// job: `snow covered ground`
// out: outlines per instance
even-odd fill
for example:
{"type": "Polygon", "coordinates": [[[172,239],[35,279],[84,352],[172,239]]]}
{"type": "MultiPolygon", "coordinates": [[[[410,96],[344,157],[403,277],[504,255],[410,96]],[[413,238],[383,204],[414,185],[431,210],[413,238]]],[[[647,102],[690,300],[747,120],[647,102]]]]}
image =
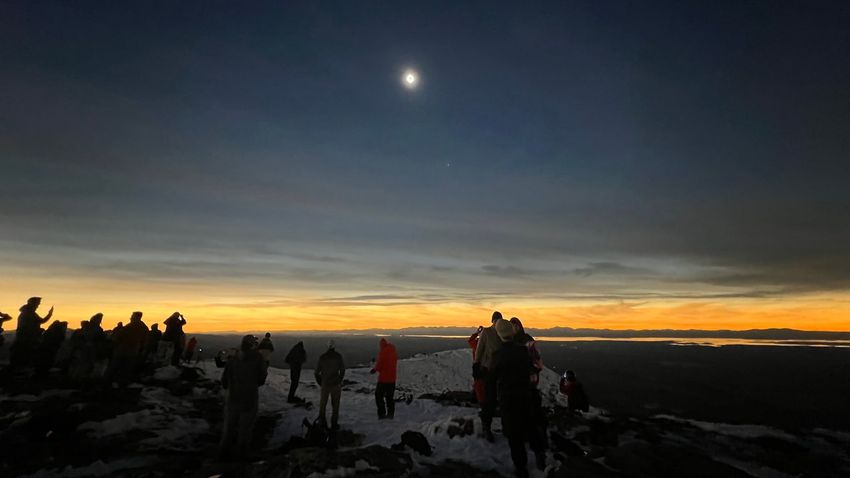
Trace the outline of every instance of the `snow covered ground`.
{"type": "MultiPolygon", "coordinates": [[[[95,396],[69,388],[45,387],[25,393],[0,393],[0,438],[6,445],[0,452],[5,460],[17,459],[18,448],[43,468],[21,465],[13,476],[49,477],[70,476],[175,476],[196,471],[221,469],[214,458],[222,412],[223,393],[217,383],[222,371],[210,361],[200,364],[201,378],[190,368],[162,367],[140,384],[132,384],[129,390],[109,389],[95,396]],[[57,454],[57,444],[68,450],[57,454]]],[[[612,417],[597,408],[579,417],[564,412],[565,400],[558,392],[559,375],[548,369],[540,375],[544,404],[561,410],[551,417],[550,430],[560,433],[562,445],[553,440],[546,473],[530,468],[531,477],[604,476],[615,468],[626,475],[677,476],[676,469],[689,466],[702,467],[712,476],[753,476],[766,478],[800,476],[850,476],[850,433],[816,428],[802,433],[759,425],[712,423],[663,414],[650,418],[612,417]]],[[[376,461],[361,458],[361,452],[371,445],[387,447],[400,442],[403,433],[410,430],[424,434],[434,451],[428,458],[410,451],[416,476],[442,476],[431,467],[450,463],[468,464],[474,472],[490,470],[511,477],[514,468],[498,417],[494,420],[495,444],[481,438],[477,407],[450,405],[420,396],[472,390],[470,350],[462,349],[417,356],[399,361],[396,397],[412,397],[411,402],[397,402],[394,420],[378,420],[374,395],[376,377],[366,368],[348,369],[340,407],[340,427],[363,437],[347,467],[330,466],[311,473],[310,478],[357,475],[374,471],[376,461]],[[474,433],[450,436],[448,430],[458,418],[474,424],[474,433]]],[[[285,402],[290,387],[289,370],[271,368],[267,382],[260,390],[260,422],[258,428],[261,460],[282,456],[281,447],[295,437],[304,437],[303,421],[318,417],[319,390],[314,381],[312,368],[303,370],[298,395],[313,404],[309,408],[285,402]]]]}
{"type": "MultiPolygon", "coordinates": [[[[347,369],[345,380],[353,383],[344,387],[340,407],[340,427],[365,436],[362,445],[382,445],[388,447],[401,441],[401,434],[409,430],[423,433],[433,448],[433,456],[427,457],[414,454],[415,463],[437,463],[447,459],[464,462],[483,470],[492,469],[511,474],[513,467],[507,442],[498,432],[496,442],[492,444],[478,436],[481,427],[476,408],[443,405],[433,400],[417,398],[423,394],[472,390],[471,363],[471,350],[465,349],[418,356],[399,361],[396,397],[411,394],[414,398],[410,404],[397,402],[394,420],[378,420],[374,392],[377,376],[370,374],[368,368],[347,369]],[[474,418],[475,435],[450,437],[446,432],[453,418],[474,418]]],[[[272,439],[273,443],[283,443],[293,436],[304,436],[303,419],[313,420],[318,416],[319,390],[314,381],[312,369],[303,369],[297,395],[313,403],[311,411],[286,403],[290,385],[289,370],[270,368],[266,385],[260,389],[260,412],[284,412],[272,439]]],[[[541,375],[540,389],[544,392],[544,402],[550,406],[555,400],[565,407],[564,397],[557,393],[559,376],[548,368],[541,375]]],[[[211,377],[222,372],[208,363],[205,370],[211,377]]],[[[497,417],[492,427],[497,433],[502,427],[497,417]]],[[[529,454],[529,463],[534,463],[534,456],[529,454]]],[[[533,476],[545,476],[539,472],[533,476]]]]}

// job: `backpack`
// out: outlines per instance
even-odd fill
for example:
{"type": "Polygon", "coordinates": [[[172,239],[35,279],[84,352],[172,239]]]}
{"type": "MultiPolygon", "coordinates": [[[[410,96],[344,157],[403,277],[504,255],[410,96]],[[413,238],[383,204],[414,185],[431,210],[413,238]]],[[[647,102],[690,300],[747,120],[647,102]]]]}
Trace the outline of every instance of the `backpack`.
{"type": "Polygon", "coordinates": [[[321,447],[326,447],[329,443],[329,434],[327,428],[320,422],[318,418],[311,422],[306,418],[302,422],[302,426],[306,428],[305,440],[308,446],[321,447]]]}

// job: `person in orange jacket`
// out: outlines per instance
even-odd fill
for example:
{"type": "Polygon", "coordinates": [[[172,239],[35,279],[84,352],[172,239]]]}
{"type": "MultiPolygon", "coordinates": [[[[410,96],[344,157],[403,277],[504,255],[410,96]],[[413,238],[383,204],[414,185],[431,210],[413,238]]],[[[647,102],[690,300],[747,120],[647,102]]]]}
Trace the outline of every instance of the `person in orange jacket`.
{"type": "Polygon", "coordinates": [[[374,367],[369,373],[378,373],[378,382],[376,386],[375,395],[377,407],[378,419],[393,419],[395,406],[394,397],[397,375],[397,354],[395,346],[385,339],[381,337],[379,355],[374,367]]]}

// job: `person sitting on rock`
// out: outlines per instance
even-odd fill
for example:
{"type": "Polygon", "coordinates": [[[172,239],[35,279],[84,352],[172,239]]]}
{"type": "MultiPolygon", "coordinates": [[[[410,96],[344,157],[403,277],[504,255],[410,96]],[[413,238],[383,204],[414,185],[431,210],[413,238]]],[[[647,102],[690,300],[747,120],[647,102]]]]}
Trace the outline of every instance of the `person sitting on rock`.
{"type": "Polygon", "coordinates": [[[305,363],[307,358],[305,349],[302,341],[300,341],[294,345],[285,358],[285,362],[290,366],[290,387],[287,401],[290,403],[295,403],[301,401],[296,397],[296,392],[299,385],[300,377],[303,364],[305,363]]]}
{"type": "Polygon", "coordinates": [[[339,429],[339,408],[343,378],[345,374],[345,367],[342,357],[335,349],[335,342],[329,339],[327,351],[321,355],[316,366],[315,373],[315,378],[321,389],[319,416],[319,421],[323,426],[327,427],[326,414],[326,410],[329,397],[332,404],[331,429],[335,430],[339,429]]]}
{"type": "Polygon", "coordinates": [[[242,338],[239,350],[236,355],[228,360],[221,377],[221,385],[226,392],[225,411],[225,416],[219,454],[222,459],[235,458],[241,460],[247,459],[253,433],[253,429],[258,411],[259,397],[258,388],[266,382],[268,367],[265,361],[257,350],[257,338],[251,335],[247,335],[242,338]]]}
{"type": "Polygon", "coordinates": [[[534,370],[534,365],[526,347],[514,340],[516,329],[510,322],[500,319],[495,322],[495,329],[503,346],[496,352],[491,373],[497,384],[503,431],[508,440],[517,477],[528,477],[527,462],[527,453],[524,442],[529,441],[530,447],[535,454],[537,467],[542,471],[545,467],[545,449],[538,433],[534,433],[534,404],[529,383],[529,376],[534,370]]]}
{"type": "Polygon", "coordinates": [[[395,407],[394,394],[396,385],[397,373],[397,354],[395,346],[389,342],[385,338],[381,338],[379,344],[379,354],[376,362],[370,373],[378,373],[378,378],[375,393],[377,408],[378,419],[393,419],[395,407]]]}
{"type": "Polygon", "coordinates": [[[43,330],[40,326],[50,320],[54,311],[52,306],[46,316],[42,318],[38,315],[37,310],[43,300],[39,297],[31,297],[20,309],[15,338],[10,351],[10,364],[12,368],[21,368],[31,365],[43,330]]]}
{"type": "Polygon", "coordinates": [[[587,412],[589,409],[589,400],[582,384],[577,379],[573,370],[567,370],[560,381],[560,392],[568,397],[568,408],[572,411],[578,411],[587,412]]]}
{"type": "Polygon", "coordinates": [[[258,348],[259,352],[263,357],[266,360],[267,364],[270,363],[271,354],[272,354],[274,350],[274,346],[271,340],[271,333],[267,332],[262,340],[261,340],[258,348]]]}

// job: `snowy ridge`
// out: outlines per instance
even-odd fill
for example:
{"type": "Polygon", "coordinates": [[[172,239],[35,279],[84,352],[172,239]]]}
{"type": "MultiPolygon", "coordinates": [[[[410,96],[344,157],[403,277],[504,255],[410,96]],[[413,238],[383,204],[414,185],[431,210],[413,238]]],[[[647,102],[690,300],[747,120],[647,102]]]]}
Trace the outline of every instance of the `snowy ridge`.
{"type": "MultiPolygon", "coordinates": [[[[370,374],[368,368],[354,368],[346,371],[345,380],[354,383],[344,387],[340,408],[340,427],[365,436],[362,445],[382,445],[387,447],[399,442],[402,433],[411,430],[423,433],[433,448],[433,456],[425,457],[414,454],[415,463],[438,463],[448,459],[464,462],[483,470],[492,469],[504,472],[513,469],[507,442],[498,432],[496,443],[491,444],[476,435],[481,432],[477,408],[443,405],[431,400],[417,398],[422,394],[473,389],[471,349],[460,349],[428,354],[421,354],[398,362],[397,397],[403,394],[413,394],[414,400],[409,404],[397,402],[394,420],[378,420],[374,395],[376,376],[370,374]],[[475,435],[450,437],[446,432],[453,418],[463,418],[475,420],[475,435]]],[[[289,370],[270,368],[266,386],[260,388],[260,412],[284,412],[272,439],[273,445],[287,441],[291,436],[303,436],[302,422],[304,418],[311,420],[318,417],[319,390],[313,381],[313,369],[303,369],[298,394],[314,404],[313,409],[296,408],[285,402],[290,385],[289,370]]],[[[546,405],[558,404],[565,406],[565,400],[558,392],[559,374],[547,368],[541,373],[540,386],[546,405]]],[[[500,420],[496,418],[493,425],[494,431],[502,430],[500,420]]],[[[221,372],[208,365],[210,377],[221,372]]],[[[533,455],[528,458],[533,464],[533,455]]],[[[538,472],[535,476],[545,476],[538,472]]]]}
{"type": "MultiPolygon", "coordinates": [[[[715,477],[738,477],[850,476],[850,462],[847,458],[850,432],[816,429],[801,433],[759,425],[713,423],[664,414],[645,419],[604,415],[599,408],[577,417],[558,408],[550,418],[550,430],[560,435],[561,444],[553,437],[545,472],[528,467],[532,477],[599,476],[679,476],[675,471],[692,467],[715,477]]],[[[13,395],[0,394],[1,403],[12,404],[0,418],[7,422],[5,438],[31,437],[36,429],[49,440],[57,435],[27,424],[44,423],[44,414],[56,409],[61,417],[75,414],[89,418],[76,421],[60,442],[72,448],[75,440],[92,445],[87,461],[52,460],[41,460],[46,469],[29,468],[13,475],[36,477],[82,476],[176,476],[187,472],[186,466],[201,467],[206,476],[219,474],[226,465],[214,459],[224,396],[217,383],[222,373],[211,361],[199,364],[204,376],[194,382],[177,376],[197,374],[190,368],[162,367],[151,377],[116,396],[138,394],[138,400],[125,401],[126,407],[112,407],[114,389],[102,401],[57,388],[13,395]],[[114,412],[99,412],[104,405],[114,412]]],[[[415,356],[398,362],[397,397],[413,397],[411,402],[397,401],[394,420],[378,420],[374,395],[376,377],[363,367],[347,370],[340,408],[340,427],[359,436],[355,447],[338,450],[356,459],[308,470],[306,477],[325,478],[370,475],[382,463],[363,451],[399,444],[403,432],[410,430],[424,434],[434,451],[428,458],[411,451],[407,467],[412,476],[443,476],[439,470],[466,473],[453,464],[468,465],[473,472],[494,471],[503,476],[512,475],[513,465],[499,418],[494,419],[495,444],[482,440],[477,408],[418,397],[472,389],[470,349],[462,349],[415,356]]],[[[314,420],[318,415],[319,391],[310,368],[302,371],[298,395],[312,404],[311,409],[287,403],[290,370],[270,368],[266,385],[260,387],[260,421],[264,424],[256,453],[265,460],[281,458],[284,462],[302,450],[293,450],[287,459],[280,448],[293,437],[304,437],[303,419],[314,420]]],[[[540,386],[545,406],[566,405],[558,390],[559,376],[548,368],[541,373],[540,386]]],[[[245,464],[245,473],[263,468],[263,460],[245,464]]],[[[281,469],[266,469],[271,473],[251,476],[275,476],[281,469]]]]}

